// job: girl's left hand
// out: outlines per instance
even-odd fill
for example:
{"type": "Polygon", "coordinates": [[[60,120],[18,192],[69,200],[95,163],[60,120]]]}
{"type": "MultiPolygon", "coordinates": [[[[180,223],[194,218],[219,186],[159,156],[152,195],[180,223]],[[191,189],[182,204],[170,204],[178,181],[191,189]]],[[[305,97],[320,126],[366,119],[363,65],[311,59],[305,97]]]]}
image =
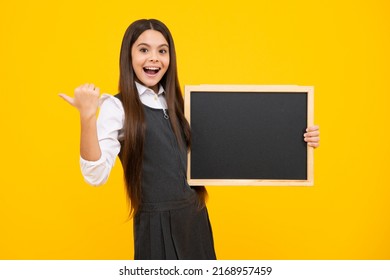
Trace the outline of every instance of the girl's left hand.
{"type": "Polygon", "coordinates": [[[313,126],[311,126],[306,129],[306,133],[304,133],[304,141],[307,142],[308,146],[315,148],[319,147],[319,143],[320,139],[319,134],[320,136],[319,127],[320,126],[315,125],[313,126]]]}

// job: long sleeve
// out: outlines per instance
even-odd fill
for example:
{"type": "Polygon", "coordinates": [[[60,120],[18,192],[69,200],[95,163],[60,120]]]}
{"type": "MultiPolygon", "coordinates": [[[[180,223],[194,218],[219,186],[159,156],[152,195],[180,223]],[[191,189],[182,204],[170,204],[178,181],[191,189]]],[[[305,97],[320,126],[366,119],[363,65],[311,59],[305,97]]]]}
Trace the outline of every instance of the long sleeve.
{"type": "Polygon", "coordinates": [[[99,143],[101,151],[101,156],[99,160],[95,161],[88,161],[80,157],[80,165],[82,174],[86,182],[94,186],[98,186],[104,184],[108,178],[117,156],[119,154],[121,146],[119,140],[122,136],[122,132],[124,119],[124,112],[123,107],[119,99],[107,94],[103,94],[101,98],[101,105],[97,123],[97,130],[99,143]]]}

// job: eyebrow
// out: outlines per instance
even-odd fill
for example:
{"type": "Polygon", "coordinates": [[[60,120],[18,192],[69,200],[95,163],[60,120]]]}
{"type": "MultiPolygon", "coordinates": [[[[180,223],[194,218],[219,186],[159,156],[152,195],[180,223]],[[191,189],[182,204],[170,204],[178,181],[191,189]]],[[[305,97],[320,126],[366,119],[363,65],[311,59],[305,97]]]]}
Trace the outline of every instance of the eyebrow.
{"type": "MultiPolygon", "coordinates": [[[[140,43],[136,46],[138,47],[144,45],[148,47],[152,47],[148,44],[146,43],[140,43]]],[[[159,45],[158,48],[163,47],[164,47],[164,46],[169,48],[169,45],[164,43],[164,44],[159,45]]]]}

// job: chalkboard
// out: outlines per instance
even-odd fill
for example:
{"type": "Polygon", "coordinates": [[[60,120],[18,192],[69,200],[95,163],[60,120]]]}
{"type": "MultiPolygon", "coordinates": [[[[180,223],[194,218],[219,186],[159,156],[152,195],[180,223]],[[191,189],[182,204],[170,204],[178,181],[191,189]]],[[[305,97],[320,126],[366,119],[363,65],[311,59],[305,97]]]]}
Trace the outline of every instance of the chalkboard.
{"type": "Polygon", "coordinates": [[[232,185],[309,186],[313,185],[313,148],[307,146],[303,139],[305,128],[313,124],[313,87],[307,86],[273,86],[251,85],[199,85],[199,86],[185,86],[185,115],[191,126],[192,134],[191,139],[192,143],[188,158],[187,178],[190,185],[232,185]]]}

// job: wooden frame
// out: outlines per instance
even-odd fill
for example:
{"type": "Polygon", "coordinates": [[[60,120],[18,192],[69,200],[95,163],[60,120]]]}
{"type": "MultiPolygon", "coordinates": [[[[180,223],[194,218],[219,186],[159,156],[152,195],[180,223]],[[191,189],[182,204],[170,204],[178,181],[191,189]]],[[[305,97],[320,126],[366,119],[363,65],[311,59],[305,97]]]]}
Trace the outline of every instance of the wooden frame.
{"type": "MultiPolygon", "coordinates": [[[[297,93],[307,95],[307,109],[306,113],[307,117],[307,126],[313,125],[314,109],[314,88],[310,86],[291,86],[283,85],[279,86],[275,85],[200,85],[196,86],[190,85],[185,87],[185,115],[190,124],[193,116],[191,114],[191,100],[201,92],[204,96],[208,94],[227,94],[232,93],[236,94],[247,93],[266,93],[270,96],[269,94],[288,93],[292,94],[297,93]]],[[[301,148],[305,151],[306,163],[306,178],[295,179],[265,178],[224,178],[192,178],[191,171],[194,166],[191,166],[192,150],[189,152],[188,159],[187,179],[190,185],[195,185],[228,186],[233,185],[246,186],[312,186],[314,183],[314,170],[313,166],[314,162],[313,155],[313,148],[306,145],[301,148]]],[[[212,122],[214,118],[208,118],[212,122]]],[[[302,132],[302,142],[303,140],[303,130],[302,132]]]]}

